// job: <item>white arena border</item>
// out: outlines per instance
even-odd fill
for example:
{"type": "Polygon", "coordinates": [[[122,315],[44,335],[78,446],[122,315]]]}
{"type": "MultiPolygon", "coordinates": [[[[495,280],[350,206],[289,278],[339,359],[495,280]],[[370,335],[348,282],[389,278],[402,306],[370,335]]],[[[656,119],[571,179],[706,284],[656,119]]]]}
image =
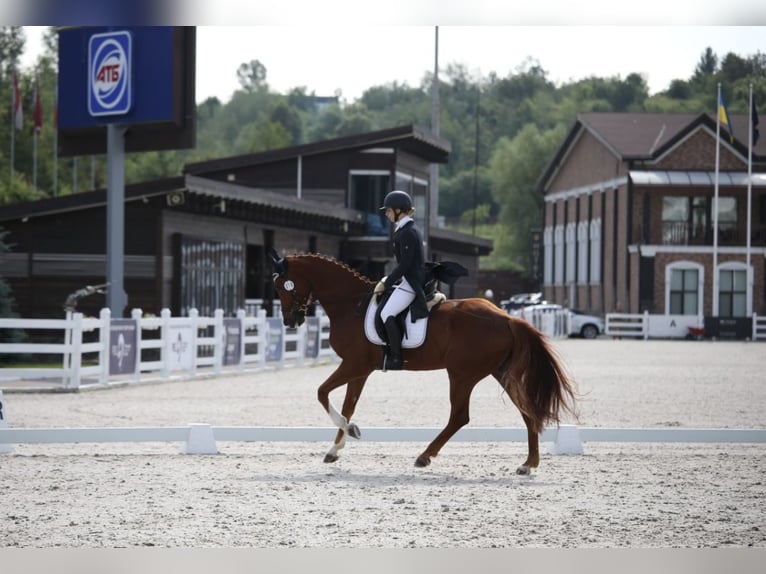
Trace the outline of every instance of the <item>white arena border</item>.
{"type": "MultiPolygon", "coordinates": [[[[11,452],[13,444],[148,442],[183,442],[181,452],[189,454],[218,454],[217,441],[248,442],[333,442],[337,429],[330,427],[239,427],[217,426],[201,423],[185,426],[163,427],[44,428],[0,428],[0,453],[11,452]]],[[[540,442],[555,442],[552,454],[582,454],[582,442],[626,442],[711,443],[766,443],[766,429],[696,428],[608,428],[562,425],[545,429],[540,436],[540,442]]],[[[442,429],[434,427],[362,427],[362,440],[370,442],[431,442],[442,429]]],[[[511,442],[528,440],[526,428],[492,427],[461,428],[451,440],[465,442],[511,442]]]]}

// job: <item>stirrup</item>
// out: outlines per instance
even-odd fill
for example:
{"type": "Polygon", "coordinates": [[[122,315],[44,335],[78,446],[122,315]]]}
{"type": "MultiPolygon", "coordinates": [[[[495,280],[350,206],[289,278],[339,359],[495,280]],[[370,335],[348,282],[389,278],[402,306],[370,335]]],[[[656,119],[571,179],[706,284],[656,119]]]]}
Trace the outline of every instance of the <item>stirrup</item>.
{"type": "Polygon", "coordinates": [[[403,361],[401,355],[397,356],[391,356],[388,352],[384,356],[382,371],[385,372],[389,370],[402,370],[403,366],[403,361]]]}

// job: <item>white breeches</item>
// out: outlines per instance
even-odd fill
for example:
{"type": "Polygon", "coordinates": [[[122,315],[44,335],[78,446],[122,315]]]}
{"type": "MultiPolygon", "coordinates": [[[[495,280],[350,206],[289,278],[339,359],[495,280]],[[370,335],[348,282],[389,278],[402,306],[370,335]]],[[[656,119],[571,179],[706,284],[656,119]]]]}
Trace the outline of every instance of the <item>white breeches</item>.
{"type": "Polygon", "coordinates": [[[381,317],[384,323],[389,317],[397,315],[403,311],[414,301],[416,296],[414,290],[404,277],[401,282],[395,289],[381,311],[381,317]]]}

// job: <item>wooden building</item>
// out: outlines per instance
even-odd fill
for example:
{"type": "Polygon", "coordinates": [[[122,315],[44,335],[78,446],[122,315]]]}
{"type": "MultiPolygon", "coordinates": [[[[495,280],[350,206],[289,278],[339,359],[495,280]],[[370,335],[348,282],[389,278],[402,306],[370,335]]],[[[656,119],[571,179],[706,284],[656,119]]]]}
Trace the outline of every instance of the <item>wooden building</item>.
{"type": "MultiPolygon", "coordinates": [[[[378,211],[386,192],[400,188],[413,195],[418,222],[427,234],[427,257],[432,260],[456,260],[468,268],[471,276],[459,280],[451,296],[474,296],[479,256],[490,253],[491,241],[428,226],[430,164],[448,162],[450,143],[412,125],[303,145],[186,165],[183,176],[125,186],[124,287],[129,300],[123,316],[135,307],[156,315],[166,306],[176,315],[185,315],[191,307],[206,315],[221,307],[228,316],[243,306],[246,299],[264,299],[268,310],[273,295],[267,251],[273,247],[282,252],[318,252],[339,258],[373,279],[384,275],[392,259],[388,223],[378,211]]],[[[12,252],[0,256],[0,274],[11,284],[18,314],[24,317],[56,317],[68,295],[79,288],[106,282],[106,193],[104,189],[0,207],[0,227],[10,231],[6,238],[12,252]]],[[[106,304],[103,294],[84,298],[77,308],[93,315],[106,304]]]]}
{"type": "Polygon", "coordinates": [[[748,115],[732,116],[734,139],[721,127],[718,182],[716,186],[716,118],[707,115],[675,114],[581,113],[540,178],[539,190],[544,196],[544,298],[596,313],[615,312],[665,314],[690,314],[707,317],[734,318],[766,313],[765,269],[766,245],[766,137],[761,137],[752,154],[752,178],[748,174],[748,115]],[[713,209],[718,196],[718,210],[713,209]]]}

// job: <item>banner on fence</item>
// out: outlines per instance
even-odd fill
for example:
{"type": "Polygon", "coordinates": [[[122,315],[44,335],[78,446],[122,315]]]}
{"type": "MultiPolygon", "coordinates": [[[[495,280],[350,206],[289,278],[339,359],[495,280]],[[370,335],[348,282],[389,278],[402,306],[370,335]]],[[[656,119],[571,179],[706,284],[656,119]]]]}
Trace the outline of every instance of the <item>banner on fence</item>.
{"type": "Polygon", "coordinates": [[[192,327],[189,325],[169,325],[170,349],[168,360],[168,367],[170,371],[179,370],[191,370],[196,349],[192,349],[192,327]]]}
{"type": "Polygon", "coordinates": [[[138,323],[135,319],[112,319],[110,322],[109,345],[109,375],[130,374],[135,372],[137,359],[138,323]]]}
{"type": "Polygon", "coordinates": [[[307,331],[307,336],[305,350],[305,357],[310,358],[317,358],[319,353],[320,337],[320,319],[317,317],[309,317],[306,319],[307,331]]]}
{"type": "Polygon", "coordinates": [[[283,343],[283,330],[282,319],[278,318],[267,318],[266,341],[266,361],[279,361],[282,359],[283,343]]]}
{"type": "Polygon", "coordinates": [[[239,365],[241,358],[241,339],[242,335],[241,326],[242,324],[240,320],[235,318],[226,318],[223,320],[224,332],[224,342],[223,365],[239,365]]]}

